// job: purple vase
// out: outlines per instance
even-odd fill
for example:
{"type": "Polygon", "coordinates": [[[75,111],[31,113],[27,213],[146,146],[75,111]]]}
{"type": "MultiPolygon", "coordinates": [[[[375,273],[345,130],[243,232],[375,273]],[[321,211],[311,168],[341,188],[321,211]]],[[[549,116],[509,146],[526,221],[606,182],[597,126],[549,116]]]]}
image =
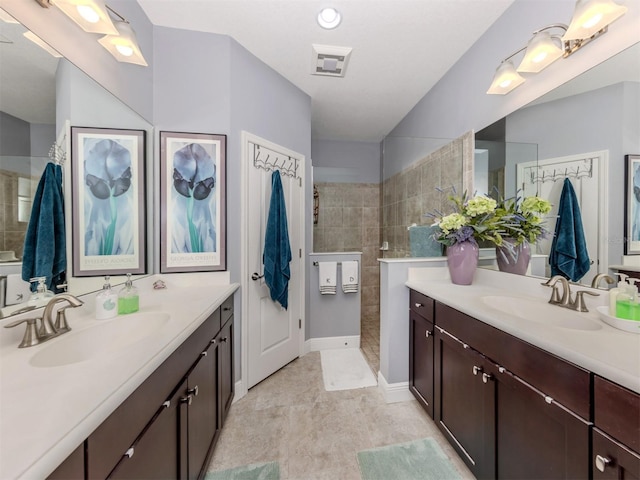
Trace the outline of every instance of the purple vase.
{"type": "Polygon", "coordinates": [[[514,241],[515,240],[508,238],[502,240],[510,245],[504,246],[496,247],[496,257],[499,270],[503,272],[525,275],[528,267],[531,255],[531,249],[529,243],[525,241],[517,246],[513,245],[514,241]]]}
{"type": "Polygon", "coordinates": [[[451,246],[447,247],[447,259],[448,267],[452,283],[460,285],[471,285],[474,274],[477,268],[479,253],[479,249],[476,243],[466,241],[464,242],[456,243],[451,246]]]}

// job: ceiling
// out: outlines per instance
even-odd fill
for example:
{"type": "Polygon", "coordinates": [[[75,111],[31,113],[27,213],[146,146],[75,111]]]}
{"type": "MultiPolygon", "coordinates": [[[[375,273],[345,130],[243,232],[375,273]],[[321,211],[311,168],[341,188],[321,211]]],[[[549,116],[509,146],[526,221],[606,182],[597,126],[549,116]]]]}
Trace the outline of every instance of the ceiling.
{"type": "Polygon", "coordinates": [[[154,25],[229,35],[256,56],[311,97],[311,117],[312,139],[378,142],[384,138],[511,4],[513,0],[216,0],[137,0],[154,25]],[[344,78],[312,75],[312,44],[351,47],[352,51],[344,78]],[[335,30],[324,30],[316,22],[317,13],[325,6],[332,6],[342,14],[343,20],[335,30]]]}

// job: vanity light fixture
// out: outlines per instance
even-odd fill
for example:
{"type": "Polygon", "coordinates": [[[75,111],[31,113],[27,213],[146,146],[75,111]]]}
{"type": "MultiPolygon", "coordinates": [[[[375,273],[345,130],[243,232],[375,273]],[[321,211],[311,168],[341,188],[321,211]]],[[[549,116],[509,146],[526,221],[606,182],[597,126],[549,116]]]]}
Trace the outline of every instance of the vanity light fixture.
{"type": "Polygon", "coordinates": [[[105,4],[103,0],[55,0],[54,4],[85,31],[89,33],[114,34],[118,32],[110,17],[105,4]]]}
{"type": "Polygon", "coordinates": [[[626,13],[627,7],[616,3],[612,0],[577,0],[573,16],[567,31],[563,37],[563,41],[567,41],[571,40],[575,41],[587,39],[597,34],[605,33],[602,30],[606,29],[608,25],[626,13]]]}
{"type": "Polygon", "coordinates": [[[539,72],[563,56],[564,52],[562,40],[559,35],[552,35],[546,30],[551,28],[558,27],[563,28],[563,26],[557,25],[551,25],[535,32],[533,37],[530,40],[527,45],[524,57],[517,68],[517,72],[535,73],[539,72]]]}
{"type": "MultiPolygon", "coordinates": [[[[97,41],[119,62],[130,63],[148,67],[148,65],[138,45],[135,33],[129,22],[128,22],[121,16],[122,20],[114,22],[116,28],[118,33],[115,35],[106,35],[97,41]]],[[[119,15],[110,9],[114,14],[119,15]]]]}
{"type": "Polygon", "coordinates": [[[499,66],[487,94],[507,94],[526,80],[518,73],[538,73],[560,58],[566,58],[608,31],[608,25],[626,12],[628,8],[616,3],[612,0],[577,0],[574,14],[570,26],[563,24],[551,24],[534,32],[526,47],[521,48],[503,60],[499,66]],[[524,50],[525,54],[516,70],[510,60],[524,50]],[[564,31],[562,37],[557,33],[549,33],[550,29],[560,29],[564,31]]]}
{"type": "Polygon", "coordinates": [[[516,70],[515,66],[509,59],[521,51],[520,50],[501,62],[497,69],[492,84],[486,94],[501,94],[503,95],[508,93],[523,83],[525,80],[516,70]]]}
{"type": "Polygon", "coordinates": [[[322,9],[319,13],[317,17],[317,21],[320,26],[325,29],[334,29],[340,24],[341,20],[341,15],[336,9],[331,7],[327,7],[322,9]]]}

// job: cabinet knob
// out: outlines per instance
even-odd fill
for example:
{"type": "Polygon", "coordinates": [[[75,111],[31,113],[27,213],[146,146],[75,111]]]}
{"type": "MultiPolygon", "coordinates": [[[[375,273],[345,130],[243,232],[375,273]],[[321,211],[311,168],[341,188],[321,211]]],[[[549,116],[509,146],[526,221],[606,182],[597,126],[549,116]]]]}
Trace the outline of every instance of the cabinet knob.
{"type": "Polygon", "coordinates": [[[428,338],[430,337],[431,333],[430,331],[426,330],[425,333],[425,337],[428,338]]]}
{"type": "Polygon", "coordinates": [[[473,375],[475,375],[477,376],[478,374],[483,372],[483,368],[478,366],[476,366],[474,365],[472,369],[473,375]]]}
{"type": "Polygon", "coordinates": [[[191,395],[186,396],[188,397],[181,397],[180,399],[180,403],[184,404],[191,405],[193,400],[193,396],[191,395]]]}
{"type": "Polygon", "coordinates": [[[420,303],[416,303],[414,304],[416,308],[420,308],[424,306],[424,305],[420,303]]]}
{"type": "Polygon", "coordinates": [[[198,395],[198,387],[197,385],[190,389],[187,389],[186,391],[187,395],[191,395],[196,396],[198,395]]]}
{"type": "Polygon", "coordinates": [[[595,459],[595,463],[596,467],[600,472],[604,472],[606,467],[612,462],[609,458],[601,456],[602,455],[596,455],[595,459]]]}
{"type": "Polygon", "coordinates": [[[219,340],[222,342],[227,342],[228,338],[229,337],[224,337],[219,340]]]}
{"type": "Polygon", "coordinates": [[[493,379],[493,375],[491,374],[483,373],[482,376],[483,383],[486,383],[490,382],[488,381],[493,379]]]}

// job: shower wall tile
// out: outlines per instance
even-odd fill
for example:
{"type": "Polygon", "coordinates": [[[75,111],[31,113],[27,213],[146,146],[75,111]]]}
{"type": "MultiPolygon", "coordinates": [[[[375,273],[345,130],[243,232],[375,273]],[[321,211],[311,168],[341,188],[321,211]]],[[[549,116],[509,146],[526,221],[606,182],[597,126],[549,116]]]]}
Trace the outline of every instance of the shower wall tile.
{"type": "Polygon", "coordinates": [[[454,190],[460,195],[463,191],[463,169],[466,168],[468,174],[472,169],[473,133],[469,132],[460,137],[384,181],[382,185],[382,210],[381,241],[389,241],[389,250],[383,253],[386,258],[410,257],[409,237],[407,227],[413,224],[430,225],[434,220],[423,215],[428,212],[437,212],[449,213],[454,209],[446,197],[454,190]]]}
{"type": "MultiPolygon", "coordinates": [[[[382,205],[381,184],[335,183],[316,183],[319,194],[319,220],[313,231],[314,235],[313,242],[315,252],[363,251],[361,263],[361,289],[379,288],[379,274],[378,263],[380,242],[382,205]]],[[[370,294],[361,296],[361,311],[379,312],[379,297],[370,294]]]]}

